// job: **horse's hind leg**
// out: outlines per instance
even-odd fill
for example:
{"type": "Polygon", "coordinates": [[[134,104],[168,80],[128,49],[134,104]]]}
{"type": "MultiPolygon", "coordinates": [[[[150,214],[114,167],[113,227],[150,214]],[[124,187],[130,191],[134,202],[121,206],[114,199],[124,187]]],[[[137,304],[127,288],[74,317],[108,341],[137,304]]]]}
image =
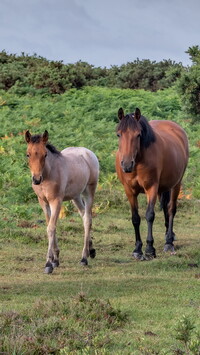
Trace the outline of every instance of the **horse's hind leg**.
{"type": "Polygon", "coordinates": [[[92,219],[92,208],[94,197],[96,186],[96,184],[90,184],[92,185],[88,185],[83,193],[83,196],[85,208],[85,212],[83,216],[84,232],[84,247],[83,247],[81,263],[83,265],[87,265],[88,263],[87,259],[90,255],[91,258],[93,258],[96,256],[96,252],[93,246],[91,235],[92,219]]]}
{"type": "Polygon", "coordinates": [[[85,206],[83,201],[81,197],[80,196],[76,198],[72,200],[72,201],[77,208],[79,213],[81,217],[83,217],[85,212],[85,206]]]}
{"type": "Polygon", "coordinates": [[[166,229],[165,240],[166,238],[169,226],[169,219],[168,206],[170,199],[170,191],[167,191],[163,192],[160,196],[160,206],[163,211],[165,220],[165,225],[166,229]]]}
{"type": "Polygon", "coordinates": [[[179,183],[171,190],[170,199],[168,205],[168,228],[166,234],[166,243],[164,249],[164,251],[171,251],[173,254],[174,250],[174,246],[173,242],[175,239],[175,235],[173,231],[173,223],[176,212],[177,206],[177,200],[180,190],[180,188],[181,184],[179,183]]]}

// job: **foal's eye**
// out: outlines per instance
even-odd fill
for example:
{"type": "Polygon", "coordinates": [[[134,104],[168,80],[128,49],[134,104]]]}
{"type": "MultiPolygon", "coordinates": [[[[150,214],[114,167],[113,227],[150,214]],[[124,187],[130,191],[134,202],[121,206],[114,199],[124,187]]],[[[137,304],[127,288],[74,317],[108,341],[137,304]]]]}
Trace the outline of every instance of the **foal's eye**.
{"type": "Polygon", "coordinates": [[[29,154],[26,155],[28,159],[30,156],[29,154]]]}

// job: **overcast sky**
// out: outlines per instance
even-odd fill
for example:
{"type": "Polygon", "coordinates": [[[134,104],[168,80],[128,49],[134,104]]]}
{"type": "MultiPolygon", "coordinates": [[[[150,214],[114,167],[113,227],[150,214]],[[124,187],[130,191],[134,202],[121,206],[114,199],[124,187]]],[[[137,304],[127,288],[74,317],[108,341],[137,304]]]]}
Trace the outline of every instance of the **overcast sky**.
{"type": "Polygon", "coordinates": [[[188,65],[192,64],[185,52],[189,47],[200,44],[200,0],[0,0],[0,51],[5,50],[10,54],[21,54],[21,52],[31,55],[35,53],[50,60],[61,60],[65,63],[74,63],[80,60],[96,66],[107,67],[111,65],[120,65],[136,59],[148,59],[158,61],[169,59],[188,65]]]}

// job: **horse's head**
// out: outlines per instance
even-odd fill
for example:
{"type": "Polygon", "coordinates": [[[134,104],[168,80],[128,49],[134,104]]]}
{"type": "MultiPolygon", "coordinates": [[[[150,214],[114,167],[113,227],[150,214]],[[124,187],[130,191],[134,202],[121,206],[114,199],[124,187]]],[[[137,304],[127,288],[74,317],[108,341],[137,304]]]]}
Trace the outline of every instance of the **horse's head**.
{"type": "Polygon", "coordinates": [[[137,107],[134,113],[128,114],[125,116],[122,108],[120,108],[118,112],[119,124],[117,128],[117,135],[119,138],[119,151],[121,167],[124,173],[128,173],[133,172],[135,165],[137,156],[140,151],[140,143],[142,127],[141,128],[140,121],[141,115],[140,111],[137,107]]]}
{"type": "Polygon", "coordinates": [[[43,178],[43,173],[47,151],[46,144],[48,140],[48,133],[45,129],[45,131],[43,135],[36,135],[32,136],[29,131],[26,131],[25,135],[25,139],[28,145],[27,148],[27,154],[29,166],[32,176],[32,180],[33,184],[38,185],[42,182],[43,178]]]}

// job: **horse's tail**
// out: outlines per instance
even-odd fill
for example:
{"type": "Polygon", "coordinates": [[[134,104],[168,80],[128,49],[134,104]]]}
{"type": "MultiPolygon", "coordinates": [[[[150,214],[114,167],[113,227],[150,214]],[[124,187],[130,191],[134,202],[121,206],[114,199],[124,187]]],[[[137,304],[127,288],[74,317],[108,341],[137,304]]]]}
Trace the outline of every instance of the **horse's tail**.
{"type": "Polygon", "coordinates": [[[168,191],[164,191],[166,192],[161,193],[160,198],[160,209],[162,210],[166,209],[165,208],[168,204],[170,200],[170,190],[168,191]]]}

